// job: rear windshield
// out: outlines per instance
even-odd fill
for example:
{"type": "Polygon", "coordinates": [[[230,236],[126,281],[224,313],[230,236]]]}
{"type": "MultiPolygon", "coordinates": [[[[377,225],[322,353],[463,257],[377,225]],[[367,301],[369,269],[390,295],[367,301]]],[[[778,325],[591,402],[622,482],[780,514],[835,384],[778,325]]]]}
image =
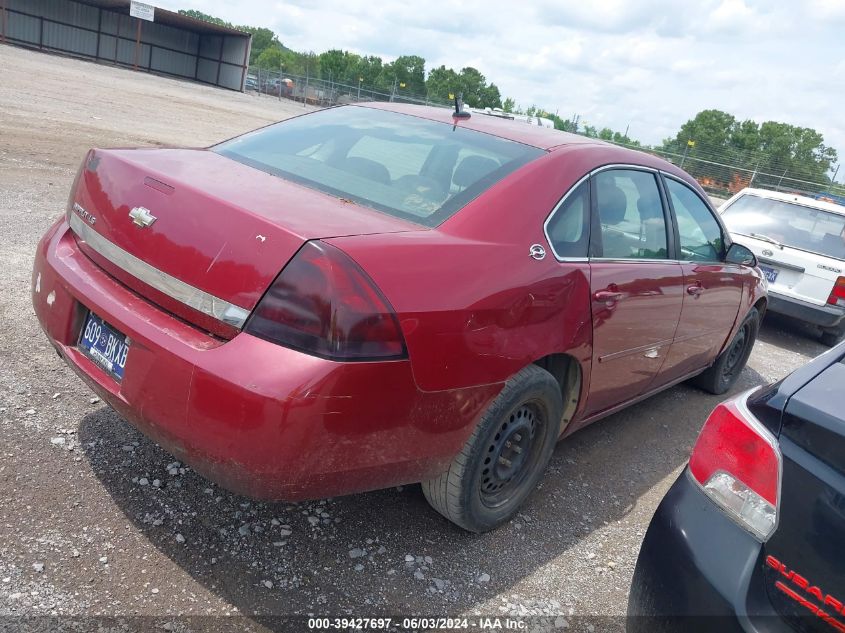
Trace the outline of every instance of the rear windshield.
{"type": "Polygon", "coordinates": [[[543,154],[543,150],[490,135],[413,116],[362,107],[345,106],[324,110],[284,121],[226,142],[213,148],[219,154],[283,178],[428,226],[437,226],[495,183],[521,166],[543,154]]]}
{"type": "Polygon", "coordinates": [[[793,203],[765,198],[750,194],[745,194],[737,199],[722,212],[723,220],[731,232],[764,239],[768,238],[781,244],[837,259],[845,259],[845,207],[842,215],[793,203]]]}

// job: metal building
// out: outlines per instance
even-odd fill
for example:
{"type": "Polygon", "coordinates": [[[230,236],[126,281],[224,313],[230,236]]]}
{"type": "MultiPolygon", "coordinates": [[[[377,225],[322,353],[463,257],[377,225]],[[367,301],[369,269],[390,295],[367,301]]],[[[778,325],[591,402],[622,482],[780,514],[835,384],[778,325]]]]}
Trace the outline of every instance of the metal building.
{"type": "Polygon", "coordinates": [[[251,41],[251,34],[209,23],[158,8],[154,10],[153,21],[130,16],[130,0],[0,0],[0,42],[8,43],[77,56],[151,72],[194,80],[234,90],[243,90],[247,73],[251,41]]]}

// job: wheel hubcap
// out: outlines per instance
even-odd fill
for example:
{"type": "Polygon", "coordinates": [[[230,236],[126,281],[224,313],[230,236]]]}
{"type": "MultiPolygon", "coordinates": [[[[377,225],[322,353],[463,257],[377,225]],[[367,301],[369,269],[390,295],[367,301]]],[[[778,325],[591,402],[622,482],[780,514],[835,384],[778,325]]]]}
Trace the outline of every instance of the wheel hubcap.
{"type": "Polygon", "coordinates": [[[527,404],[519,407],[500,425],[490,442],[483,462],[480,485],[482,499],[487,506],[501,505],[509,498],[512,492],[525,478],[530,473],[539,453],[540,442],[538,440],[543,422],[536,406],[527,404]]]}

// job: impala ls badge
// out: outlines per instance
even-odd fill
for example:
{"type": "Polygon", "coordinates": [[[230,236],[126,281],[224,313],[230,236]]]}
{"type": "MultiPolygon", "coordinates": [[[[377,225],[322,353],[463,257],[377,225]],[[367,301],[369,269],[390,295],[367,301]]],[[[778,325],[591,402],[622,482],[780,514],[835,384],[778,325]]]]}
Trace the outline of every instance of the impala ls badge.
{"type": "Polygon", "coordinates": [[[155,222],[157,218],[151,214],[149,210],[143,207],[135,207],[129,212],[129,216],[132,220],[134,224],[142,228],[146,228],[150,226],[155,222]]]}
{"type": "Polygon", "coordinates": [[[539,244],[533,244],[530,248],[529,255],[536,260],[541,260],[545,258],[546,252],[543,246],[539,244]]]}
{"type": "Polygon", "coordinates": [[[89,223],[92,227],[96,222],[96,217],[83,208],[80,204],[74,203],[72,208],[75,213],[85,221],[89,223]]]}

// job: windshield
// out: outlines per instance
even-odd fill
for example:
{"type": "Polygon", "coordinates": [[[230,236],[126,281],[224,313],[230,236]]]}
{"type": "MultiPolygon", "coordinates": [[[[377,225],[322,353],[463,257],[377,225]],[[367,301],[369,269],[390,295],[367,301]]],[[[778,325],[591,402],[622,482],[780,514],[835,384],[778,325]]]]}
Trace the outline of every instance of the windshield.
{"type": "Polygon", "coordinates": [[[731,232],[776,242],[783,245],[800,249],[838,259],[845,259],[845,208],[842,215],[793,203],[765,198],[750,194],[745,194],[734,201],[722,214],[725,223],[731,232]]]}
{"type": "Polygon", "coordinates": [[[428,226],[437,226],[495,183],[521,166],[543,154],[543,150],[490,135],[413,116],[362,107],[345,106],[325,110],[287,120],[226,142],[213,148],[219,154],[283,178],[428,226]]]}

